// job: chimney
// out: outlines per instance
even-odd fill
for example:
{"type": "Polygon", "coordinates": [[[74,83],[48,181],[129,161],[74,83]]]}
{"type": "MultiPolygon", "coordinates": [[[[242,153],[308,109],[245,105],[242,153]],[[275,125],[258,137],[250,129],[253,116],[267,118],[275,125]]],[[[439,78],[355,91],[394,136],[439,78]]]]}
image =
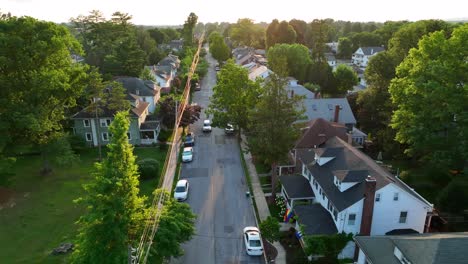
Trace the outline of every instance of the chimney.
{"type": "Polygon", "coordinates": [[[339,115],[340,107],[339,105],[335,105],[334,121],[336,123],[338,123],[339,119],[339,115]]]}
{"type": "Polygon", "coordinates": [[[365,181],[364,199],[362,215],[360,230],[360,235],[362,235],[369,236],[371,232],[372,221],[373,215],[375,196],[376,186],[376,179],[370,176],[368,176],[365,181]]]}

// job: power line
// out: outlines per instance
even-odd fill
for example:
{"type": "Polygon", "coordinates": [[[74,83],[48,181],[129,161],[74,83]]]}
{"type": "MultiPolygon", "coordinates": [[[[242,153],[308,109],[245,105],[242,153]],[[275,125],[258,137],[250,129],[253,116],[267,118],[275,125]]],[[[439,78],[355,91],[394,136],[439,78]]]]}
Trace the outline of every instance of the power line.
{"type": "MultiPolygon", "coordinates": [[[[191,86],[191,79],[196,69],[199,60],[199,56],[205,33],[203,32],[199,40],[197,52],[195,54],[190,68],[188,74],[187,80],[182,97],[181,103],[179,109],[176,108],[175,126],[172,135],[173,141],[165,160],[163,168],[164,175],[159,182],[158,186],[170,192],[172,188],[172,184],[174,179],[174,175],[175,171],[173,172],[168,168],[171,161],[176,164],[179,139],[179,133],[177,131],[187,104],[191,86]]],[[[162,210],[165,202],[168,196],[161,192],[155,195],[153,199],[149,214],[150,215],[150,219],[146,221],[145,227],[139,242],[138,247],[134,250],[130,249],[128,253],[132,254],[129,258],[131,263],[146,263],[152,246],[154,237],[157,231],[162,210]]],[[[175,166],[169,168],[171,169],[175,166]]]]}

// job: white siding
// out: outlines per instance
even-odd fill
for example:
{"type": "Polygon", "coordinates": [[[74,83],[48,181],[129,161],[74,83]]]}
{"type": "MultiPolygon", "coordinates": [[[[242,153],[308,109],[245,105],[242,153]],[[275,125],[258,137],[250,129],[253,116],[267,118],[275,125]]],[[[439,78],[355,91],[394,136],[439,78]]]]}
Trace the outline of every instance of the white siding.
{"type": "Polygon", "coordinates": [[[351,206],[342,211],[338,216],[338,221],[336,222],[337,226],[338,232],[341,232],[357,234],[360,232],[361,221],[362,217],[363,203],[364,199],[362,199],[351,206]],[[356,214],[355,222],[354,225],[349,225],[348,221],[349,219],[349,215],[351,214],[356,214]]]}
{"type": "Polygon", "coordinates": [[[381,197],[379,202],[375,202],[372,222],[371,235],[385,235],[385,233],[395,229],[413,229],[423,234],[425,221],[428,210],[431,211],[430,207],[412,195],[401,189],[394,184],[389,184],[375,193],[380,193],[381,197]],[[408,213],[406,223],[399,223],[400,212],[407,211],[408,213]],[[394,193],[398,193],[398,201],[394,201],[394,193]]]}
{"type": "Polygon", "coordinates": [[[359,254],[357,262],[357,264],[366,264],[366,257],[364,253],[360,248],[359,250],[359,254]]]}

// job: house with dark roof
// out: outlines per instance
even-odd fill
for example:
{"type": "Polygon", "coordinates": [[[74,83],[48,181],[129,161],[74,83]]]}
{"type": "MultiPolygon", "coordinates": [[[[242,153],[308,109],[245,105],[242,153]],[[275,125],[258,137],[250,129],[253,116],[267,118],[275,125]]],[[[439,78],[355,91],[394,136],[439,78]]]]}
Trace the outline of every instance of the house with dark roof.
{"type": "MultiPolygon", "coordinates": [[[[355,147],[349,144],[338,135],[327,139],[323,144],[319,137],[312,148],[307,148],[311,142],[298,141],[304,148],[295,148],[294,157],[299,168],[301,180],[301,189],[290,187],[295,185],[290,181],[297,181],[298,176],[284,175],[280,176],[280,182],[288,182],[282,186],[282,194],[287,202],[287,207],[292,209],[296,216],[298,216],[297,227],[304,226],[305,235],[329,234],[333,231],[365,235],[383,235],[401,230],[411,230],[418,233],[423,233],[429,225],[434,206],[397,177],[393,175],[355,147]],[[297,207],[293,204],[298,200],[308,202],[308,204],[297,207]],[[294,197],[289,197],[290,193],[294,193],[294,197]],[[309,194],[312,189],[313,196],[309,194]]],[[[348,248],[345,257],[352,257],[353,248],[348,248]]]]}
{"type": "Polygon", "coordinates": [[[183,49],[184,41],[183,39],[175,39],[177,40],[172,40],[168,43],[159,44],[158,46],[159,48],[167,51],[171,51],[178,52],[182,50],[183,49]]]}
{"type": "Polygon", "coordinates": [[[378,46],[374,47],[359,47],[352,55],[352,63],[357,66],[363,68],[367,67],[369,61],[371,57],[376,55],[376,54],[385,50],[383,47],[379,47],[378,46]]]}
{"type": "Polygon", "coordinates": [[[356,263],[361,264],[399,264],[403,263],[420,264],[464,264],[468,262],[468,232],[461,232],[457,233],[440,233],[418,234],[391,236],[356,236],[354,239],[359,250],[359,254],[356,263]]]}
{"type": "MultiPolygon", "coordinates": [[[[156,143],[160,130],[160,121],[150,115],[152,106],[154,108],[159,99],[159,89],[150,81],[142,81],[141,79],[132,77],[119,77],[114,80],[121,83],[127,92],[126,99],[131,103],[131,110],[129,111],[130,125],[128,133],[129,142],[134,145],[140,145],[156,143]]],[[[96,112],[89,107],[85,108],[71,117],[74,123],[73,128],[74,134],[83,138],[89,146],[106,145],[109,141],[111,136],[108,129],[115,115],[115,111],[109,109],[105,106],[101,106],[96,112]]]]}
{"type": "Polygon", "coordinates": [[[145,102],[149,103],[148,110],[151,114],[155,111],[156,105],[160,98],[160,90],[161,88],[151,81],[147,80],[143,80],[139,78],[133,77],[117,77],[114,81],[121,83],[124,89],[126,90],[127,94],[132,94],[137,96],[145,102]]]}

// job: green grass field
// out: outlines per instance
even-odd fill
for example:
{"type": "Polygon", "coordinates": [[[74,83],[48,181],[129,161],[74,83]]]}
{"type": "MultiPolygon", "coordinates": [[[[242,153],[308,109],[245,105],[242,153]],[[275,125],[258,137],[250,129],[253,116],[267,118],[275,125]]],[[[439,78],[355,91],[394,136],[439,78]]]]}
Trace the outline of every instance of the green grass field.
{"type": "MultiPolygon", "coordinates": [[[[39,156],[27,156],[18,158],[14,167],[15,175],[9,188],[15,191],[12,207],[7,207],[0,210],[0,263],[67,263],[65,256],[53,256],[49,253],[62,242],[73,242],[77,229],[75,222],[84,211],[83,207],[76,204],[72,201],[85,194],[82,185],[90,181],[94,163],[97,157],[97,149],[90,149],[80,153],[80,161],[74,166],[63,168],[54,168],[52,175],[42,176],[38,173],[42,164],[39,156]]],[[[140,159],[149,157],[158,159],[163,165],[166,153],[157,148],[136,148],[134,152],[140,159]]],[[[141,182],[141,193],[152,198],[151,194],[157,184],[157,178],[141,182]]]]}

